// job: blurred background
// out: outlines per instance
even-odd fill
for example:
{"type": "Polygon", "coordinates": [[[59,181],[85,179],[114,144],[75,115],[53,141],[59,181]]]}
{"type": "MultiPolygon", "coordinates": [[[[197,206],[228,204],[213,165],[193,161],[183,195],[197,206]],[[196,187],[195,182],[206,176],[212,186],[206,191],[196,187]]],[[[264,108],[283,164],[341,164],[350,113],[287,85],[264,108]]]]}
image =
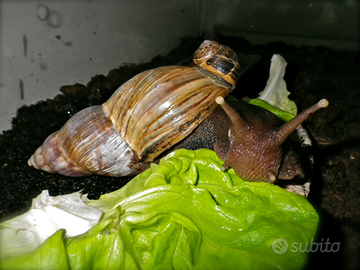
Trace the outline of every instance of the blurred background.
{"type": "Polygon", "coordinates": [[[201,35],[205,38],[211,38],[217,33],[232,36],[244,37],[254,44],[265,44],[276,41],[280,41],[297,46],[310,45],[323,45],[339,50],[359,50],[359,1],[355,0],[217,0],[95,0],[0,0],[0,132],[11,128],[11,121],[19,107],[57,96],[62,85],[87,82],[96,74],[107,74],[109,70],[119,67],[123,63],[138,63],[147,62],[159,54],[164,55],[179,44],[181,38],[188,36],[196,37],[201,35]]]}

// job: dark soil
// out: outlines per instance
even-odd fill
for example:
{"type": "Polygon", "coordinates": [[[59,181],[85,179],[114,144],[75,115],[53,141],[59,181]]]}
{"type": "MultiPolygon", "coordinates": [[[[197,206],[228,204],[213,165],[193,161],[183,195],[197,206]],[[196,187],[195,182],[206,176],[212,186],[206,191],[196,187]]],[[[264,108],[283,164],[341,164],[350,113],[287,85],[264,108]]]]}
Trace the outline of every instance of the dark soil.
{"type": "MultiPolygon", "coordinates": [[[[239,53],[257,55],[261,56],[260,60],[244,72],[239,81],[234,95],[238,98],[245,96],[254,97],[265,87],[268,76],[272,54],[281,54],[288,63],[285,76],[288,89],[292,94],[290,98],[296,102],[300,112],[322,98],[327,98],[331,104],[328,108],[317,113],[308,120],[305,126],[314,140],[315,169],[312,177],[313,181],[309,199],[321,216],[321,224],[316,242],[323,245],[323,251],[328,241],[327,251],[330,251],[331,243],[340,242],[340,250],[335,252],[313,252],[308,268],[318,268],[317,264],[321,262],[322,268],[351,269],[360,269],[360,105],[360,56],[358,52],[332,50],[326,47],[297,47],[286,45],[280,42],[261,46],[254,46],[243,39],[218,36],[216,40],[231,47],[239,53]]],[[[164,57],[158,56],[148,63],[136,65],[125,65],[111,71],[106,75],[97,75],[86,85],[76,84],[59,88],[62,93],[51,100],[41,101],[34,105],[21,107],[18,111],[17,117],[12,120],[13,128],[0,134],[0,217],[4,220],[27,211],[31,205],[31,201],[45,189],[49,189],[50,195],[65,194],[80,190],[89,194],[89,198],[96,199],[102,194],[118,189],[128,182],[129,178],[114,178],[95,176],[80,178],[70,178],[38,171],[28,167],[27,160],[48,135],[57,130],[76,112],[88,106],[100,104],[107,100],[117,87],[141,71],[164,65],[187,63],[203,39],[188,38],[183,40],[179,46],[164,57]]]]}

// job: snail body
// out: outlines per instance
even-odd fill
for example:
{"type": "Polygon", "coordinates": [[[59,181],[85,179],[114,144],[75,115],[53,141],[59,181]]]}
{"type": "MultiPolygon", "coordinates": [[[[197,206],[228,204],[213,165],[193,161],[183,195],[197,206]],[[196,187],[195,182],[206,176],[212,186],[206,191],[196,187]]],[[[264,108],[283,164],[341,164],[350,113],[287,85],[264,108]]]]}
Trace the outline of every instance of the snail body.
{"type": "Polygon", "coordinates": [[[109,176],[123,176],[134,175],[146,169],[151,161],[192,133],[194,129],[210,115],[218,105],[214,102],[217,96],[226,97],[234,87],[239,76],[240,67],[236,55],[229,47],[221,45],[213,41],[204,41],[194,55],[195,67],[171,66],[161,67],[142,72],[119,87],[109,100],[100,106],[92,106],[77,113],[58,131],[50,135],[29,159],[28,164],[38,169],[53,173],[58,173],[68,176],[76,177],[97,174],[109,176]]]}
{"type": "Polygon", "coordinates": [[[248,181],[265,182],[273,183],[279,179],[290,179],[298,173],[298,168],[285,163],[291,161],[291,157],[287,159],[283,148],[283,144],[292,133],[306,120],[314,113],[320,109],[327,107],[329,103],[326,99],[322,99],[317,103],[302,112],[290,121],[281,125],[275,115],[259,107],[248,104],[245,109],[243,104],[237,111],[224,100],[224,98],[219,96],[216,100],[228,117],[231,123],[228,130],[228,139],[215,143],[214,147],[217,155],[225,162],[221,170],[225,170],[229,167],[233,168],[237,175],[243,179],[248,181]]]}

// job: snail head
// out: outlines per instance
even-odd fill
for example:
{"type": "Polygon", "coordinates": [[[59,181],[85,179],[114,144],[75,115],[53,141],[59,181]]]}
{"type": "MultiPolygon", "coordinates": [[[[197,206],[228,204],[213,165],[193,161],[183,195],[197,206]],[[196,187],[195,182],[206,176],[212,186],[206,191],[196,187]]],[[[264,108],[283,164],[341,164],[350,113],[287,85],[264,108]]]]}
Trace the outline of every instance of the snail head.
{"type": "MultiPolygon", "coordinates": [[[[215,144],[214,148],[219,158],[225,162],[222,171],[231,166],[238,176],[247,181],[262,181],[272,183],[276,181],[279,175],[281,166],[283,159],[283,154],[282,145],[289,136],[311,115],[320,109],[328,106],[329,102],[325,99],[320,100],[319,102],[305,110],[290,121],[281,126],[271,127],[268,124],[271,118],[269,117],[263,122],[252,119],[245,119],[235,110],[221,97],[216,97],[216,103],[220,104],[222,108],[228,116],[231,122],[229,133],[229,143],[223,143],[215,144]]],[[[275,117],[272,113],[268,112],[269,116],[275,117]]]]}

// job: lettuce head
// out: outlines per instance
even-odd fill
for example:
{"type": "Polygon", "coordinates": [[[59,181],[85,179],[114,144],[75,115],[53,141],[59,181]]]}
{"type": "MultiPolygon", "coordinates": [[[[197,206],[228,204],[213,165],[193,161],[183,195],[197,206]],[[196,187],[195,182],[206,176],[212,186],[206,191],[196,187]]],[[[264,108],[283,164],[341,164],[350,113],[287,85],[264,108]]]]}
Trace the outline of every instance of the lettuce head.
{"type": "Polygon", "coordinates": [[[243,181],[230,169],[225,172],[221,171],[222,162],[213,151],[202,149],[194,151],[180,149],[161,159],[160,164],[152,164],[151,168],[137,176],[121,189],[101,196],[98,200],[83,199],[86,204],[104,212],[100,221],[85,233],[72,237],[67,237],[63,229],[58,230],[33,251],[2,259],[0,263],[0,269],[302,269],[306,264],[308,254],[292,247],[294,243],[304,246],[309,244],[315,235],[319,219],[317,213],[306,198],[267,183],[255,183],[243,181]]]}

